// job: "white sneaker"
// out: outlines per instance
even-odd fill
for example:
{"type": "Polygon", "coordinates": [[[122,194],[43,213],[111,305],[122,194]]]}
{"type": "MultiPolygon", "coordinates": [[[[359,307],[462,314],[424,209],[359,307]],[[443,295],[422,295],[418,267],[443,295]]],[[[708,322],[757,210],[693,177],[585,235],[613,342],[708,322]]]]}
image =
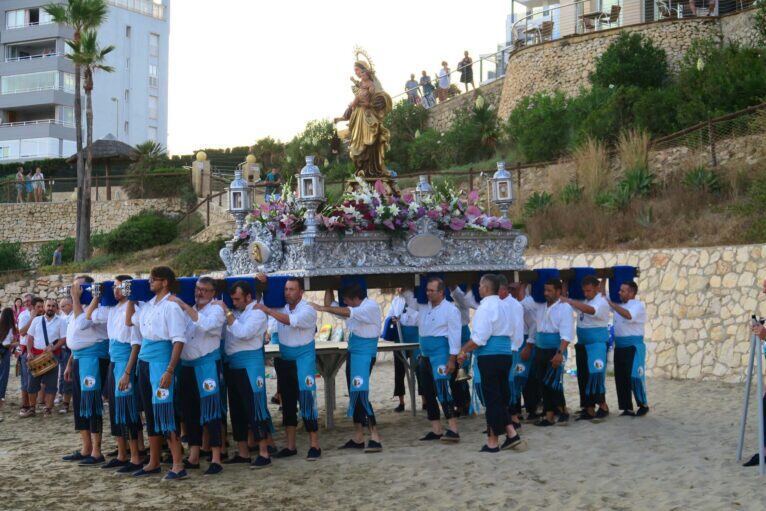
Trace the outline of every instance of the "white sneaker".
{"type": "Polygon", "coordinates": [[[62,401],[63,398],[62,397],[60,394],[57,394],[54,401],[54,405],[59,405],[62,401]]]}

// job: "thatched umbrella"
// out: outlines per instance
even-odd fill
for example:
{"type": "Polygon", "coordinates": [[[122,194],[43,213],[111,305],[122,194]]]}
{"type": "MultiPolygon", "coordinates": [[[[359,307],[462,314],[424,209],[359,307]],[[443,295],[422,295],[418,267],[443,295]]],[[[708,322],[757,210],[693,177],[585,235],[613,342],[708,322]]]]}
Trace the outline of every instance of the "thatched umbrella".
{"type": "MultiPolygon", "coordinates": [[[[113,135],[108,134],[103,138],[94,142],[93,141],[92,160],[94,164],[102,163],[105,167],[107,200],[111,200],[111,188],[109,182],[109,164],[117,161],[130,162],[137,160],[139,156],[138,151],[133,147],[116,139],[113,135]]],[[[76,153],[67,159],[67,163],[75,163],[77,159],[76,153]]],[[[82,151],[83,159],[87,157],[88,147],[84,147],[82,151]]]]}

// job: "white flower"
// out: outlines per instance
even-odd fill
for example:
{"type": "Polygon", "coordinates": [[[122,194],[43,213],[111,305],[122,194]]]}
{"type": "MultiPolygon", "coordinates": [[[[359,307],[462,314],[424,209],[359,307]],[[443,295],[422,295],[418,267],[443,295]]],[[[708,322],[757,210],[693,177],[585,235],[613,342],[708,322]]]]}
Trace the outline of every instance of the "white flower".
{"type": "Polygon", "coordinates": [[[378,206],[375,211],[378,217],[382,217],[382,216],[386,215],[387,211],[385,206],[381,205],[382,206],[378,206]]]}
{"type": "Polygon", "coordinates": [[[397,205],[395,204],[393,204],[389,206],[390,212],[393,216],[395,216],[399,215],[400,211],[397,205]]]}

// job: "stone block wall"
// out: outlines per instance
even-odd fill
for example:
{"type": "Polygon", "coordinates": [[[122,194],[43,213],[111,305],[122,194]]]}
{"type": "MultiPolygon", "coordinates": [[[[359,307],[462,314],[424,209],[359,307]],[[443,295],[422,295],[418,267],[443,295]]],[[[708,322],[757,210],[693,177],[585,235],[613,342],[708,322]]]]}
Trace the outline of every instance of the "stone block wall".
{"type": "Polygon", "coordinates": [[[452,98],[444,103],[438,104],[429,109],[429,113],[426,126],[439,131],[445,131],[450,127],[456,113],[460,110],[472,107],[478,93],[483,95],[488,105],[496,109],[499,107],[501,95],[503,90],[504,78],[500,78],[490,83],[482,86],[475,91],[461,94],[452,98]]]}

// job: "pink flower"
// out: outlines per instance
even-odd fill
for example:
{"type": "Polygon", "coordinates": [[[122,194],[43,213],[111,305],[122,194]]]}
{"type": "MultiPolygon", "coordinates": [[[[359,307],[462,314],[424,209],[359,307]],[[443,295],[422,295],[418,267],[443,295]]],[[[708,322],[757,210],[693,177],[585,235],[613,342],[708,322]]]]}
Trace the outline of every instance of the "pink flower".
{"type": "Polygon", "coordinates": [[[439,210],[429,210],[427,214],[428,217],[433,220],[437,220],[442,217],[442,212],[439,210]]]}
{"type": "Polygon", "coordinates": [[[474,190],[473,190],[469,192],[467,199],[469,203],[469,204],[473,205],[477,203],[479,199],[479,195],[478,191],[474,190]]]}
{"type": "Polygon", "coordinates": [[[375,191],[379,193],[380,195],[384,195],[386,194],[386,190],[383,184],[380,180],[376,180],[374,187],[375,191]]]}
{"type": "Polygon", "coordinates": [[[406,204],[408,205],[414,201],[414,197],[413,194],[409,193],[405,193],[402,197],[402,201],[406,204]]]}
{"type": "Polygon", "coordinates": [[[473,205],[472,205],[467,208],[465,215],[469,220],[469,221],[477,218],[481,216],[482,212],[477,206],[473,205]]]}
{"type": "Polygon", "coordinates": [[[392,221],[390,220],[385,220],[383,223],[384,226],[391,230],[395,230],[395,227],[392,221]]]}
{"type": "Polygon", "coordinates": [[[408,230],[413,232],[417,230],[417,226],[416,226],[415,222],[410,221],[409,223],[408,221],[408,230]]]}
{"type": "Polygon", "coordinates": [[[451,229],[455,231],[459,231],[463,229],[465,227],[466,223],[465,221],[459,218],[452,218],[449,225],[451,229]]]}
{"type": "Polygon", "coordinates": [[[510,219],[505,218],[500,220],[500,228],[504,229],[509,230],[513,229],[513,225],[510,219]]]}

